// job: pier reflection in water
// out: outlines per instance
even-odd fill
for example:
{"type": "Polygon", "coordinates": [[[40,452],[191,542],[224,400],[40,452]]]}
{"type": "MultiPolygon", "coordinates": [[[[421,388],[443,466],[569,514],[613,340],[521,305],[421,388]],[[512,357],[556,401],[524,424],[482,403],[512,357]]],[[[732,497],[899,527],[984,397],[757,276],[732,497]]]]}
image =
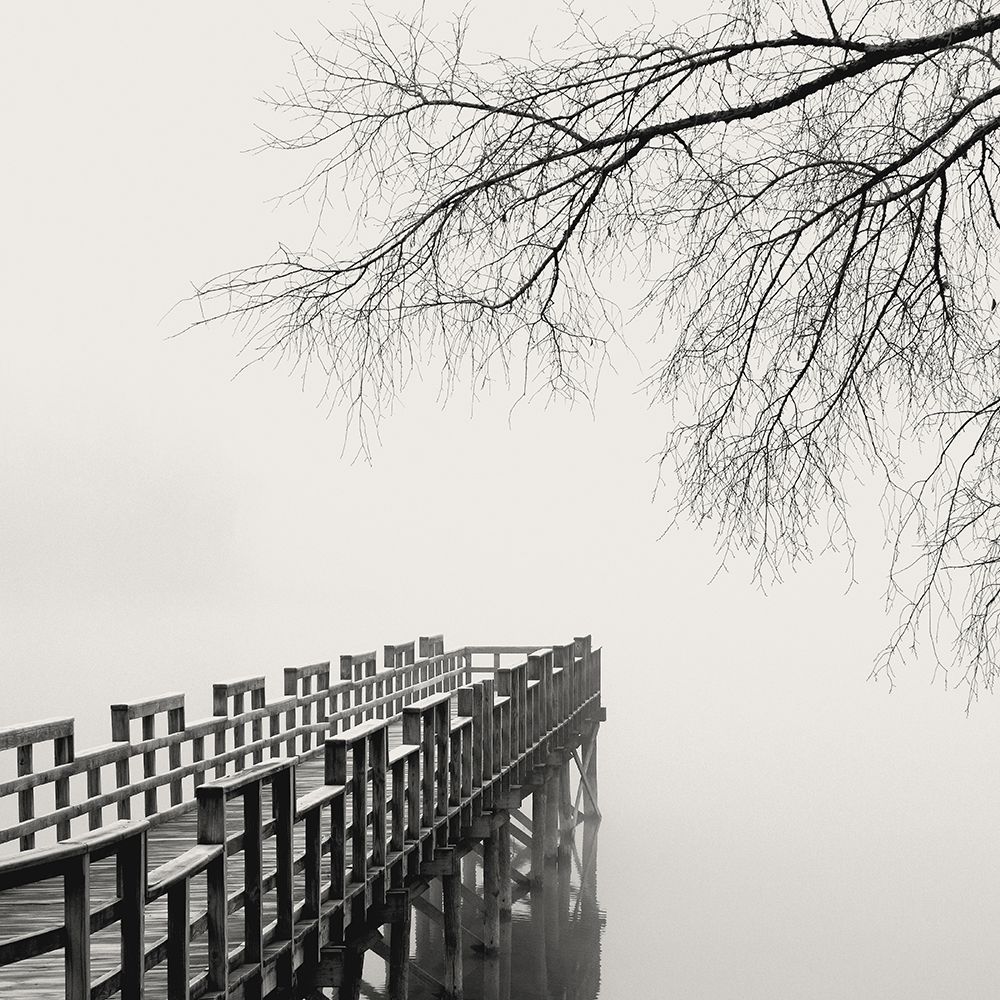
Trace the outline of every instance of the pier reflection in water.
{"type": "MultiPolygon", "coordinates": [[[[531,887],[517,879],[511,913],[501,921],[501,949],[494,955],[484,955],[481,946],[482,912],[472,897],[483,898],[482,858],[471,852],[463,861],[463,899],[464,997],[469,1000],[595,1000],[601,992],[601,949],[605,915],[599,905],[597,873],[599,823],[585,822],[576,827],[574,839],[560,845],[558,857],[546,861],[543,885],[531,887]]],[[[439,1000],[445,969],[441,927],[427,907],[414,909],[409,982],[409,1000],[439,1000]]],[[[361,997],[386,998],[385,963],[371,951],[366,955],[361,997]]],[[[521,844],[512,857],[514,869],[527,874],[530,862],[530,847],[521,844]]],[[[423,899],[439,911],[442,903],[440,881],[433,882],[423,899]]]]}

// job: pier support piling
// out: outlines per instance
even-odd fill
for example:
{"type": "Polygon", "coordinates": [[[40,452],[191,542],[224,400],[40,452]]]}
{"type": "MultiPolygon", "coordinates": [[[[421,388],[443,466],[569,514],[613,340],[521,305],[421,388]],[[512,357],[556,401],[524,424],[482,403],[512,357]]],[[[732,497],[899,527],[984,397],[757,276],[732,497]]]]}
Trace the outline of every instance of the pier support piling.
{"type": "Polygon", "coordinates": [[[544,856],[546,860],[552,860],[557,857],[559,844],[560,808],[559,782],[557,776],[552,776],[546,782],[545,789],[545,816],[543,840],[544,846],[544,856]]]}
{"type": "Polygon", "coordinates": [[[559,796],[560,826],[559,848],[560,854],[569,854],[571,849],[574,828],[576,819],[574,805],[571,793],[571,782],[570,765],[568,761],[559,768],[558,778],[559,796]]]}
{"type": "Polygon", "coordinates": [[[364,949],[355,945],[348,944],[344,949],[343,956],[343,966],[338,995],[338,1000],[360,1000],[364,960],[364,949]]]}
{"type": "Polygon", "coordinates": [[[498,851],[498,898],[501,917],[509,919],[512,907],[511,870],[511,849],[510,820],[501,825],[497,831],[498,851]]]}
{"type": "Polygon", "coordinates": [[[598,735],[599,725],[594,725],[589,741],[586,745],[581,780],[586,789],[585,804],[585,814],[592,818],[600,818],[600,812],[598,804],[598,735]]]}
{"type": "Polygon", "coordinates": [[[408,994],[409,945],[410,941],[412,908],[407,890],[393,890],[386,891],[387,903],[399,902],[400,916],[389,925],[390,933],[388,983],[388,1000],[407,1000],[408,994]]]}
{"type": "Polygon", "coordinates": [[[546,844],[546,827],[548,814],[545,785],[541,785],[532,795],[532,822],[530,880],[532,887],[542,887],[544,880],[544,864],[546,844]]]}
{"type": "Polygon", "coordinates": [[[500,942],[501,879],[500,844],[500,832],[496,829],[484,842],[484,949],[486,953],[493,954],[499,950],[500,942]]]}
{"type": "Polygon", "coordinates": [[[457,873],[442,875],[444,926],[444,975],[445,997],[449,1000],[464,1000],[461,913],[461,876],[457,873]]]}

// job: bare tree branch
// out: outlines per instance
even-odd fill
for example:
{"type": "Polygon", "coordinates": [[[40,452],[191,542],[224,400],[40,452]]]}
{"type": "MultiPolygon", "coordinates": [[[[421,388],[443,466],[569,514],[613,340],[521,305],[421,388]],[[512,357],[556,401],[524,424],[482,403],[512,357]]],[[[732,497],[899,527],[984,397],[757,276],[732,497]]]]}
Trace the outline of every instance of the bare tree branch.
{"type": "Polygon", "coordinates": [[[647,386],[673,415],[662,453],[661,474],[670,478],[670,515],[716,525],[722,551],[751,550],[762,580],[811,555],[816,543],[851,546],[848,488],[859,475],[883,478],[887,531],[896,555],[889,590],[903,617],[876,669],[891,677],[897,660],[926,628],[942,668],[959,670],[972,696],[995,682],[998,666],[993,636],[1000,621],[1000,516],[996,307],[998,83],[1000,12],[977,0],[735,0],[728,10],[665,34],[648,24],[606,41],[579,15],[571,36],[553,59],[474,61],[465,54],[466,21],[461,18],[442,35],[424,21],[371,17],[315,47],[296,39],[295,86],[274,94],[273,103],[300,122],[297,133],[268,139],[277,148],[314,150],[317,163],[295,196],[350,191],[360,199],[354,230],[336,256],[313,245],[222,276],[199,291],[210,319],[241,320],[253,355],[321,365],[334,399],[353,407],[361,435],[388,410],[415,366],[432,356],[443,360],[446,378],[478,385],[521,369],[528,385],[571,397],[585,394],[610,342],[629,339],[615,305],[615,283],[644,268],[643,309],[679,332],[647,386]]]}

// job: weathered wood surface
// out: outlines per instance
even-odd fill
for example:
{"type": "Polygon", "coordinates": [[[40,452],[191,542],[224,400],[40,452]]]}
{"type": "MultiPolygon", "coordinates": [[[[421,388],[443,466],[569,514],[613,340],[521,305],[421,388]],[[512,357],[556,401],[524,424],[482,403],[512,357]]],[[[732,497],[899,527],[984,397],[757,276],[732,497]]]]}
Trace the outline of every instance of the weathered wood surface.
{"type": "MultiPolygon", "coordinates": [[[[517,808],[555,753],[565,761],[582,740],[584,728],[599,721],[599,650],[591,654],[589,638],[532,654],[517,667],[502,665],[501,657],[525,656],[531,647],[474,647],[491,658],[490,677],[474,664],[470,647],[446,653],[440,635],[418,641],[423,659],[415,662],[414,646],[385,647],[384,668],[378,671],[374,653],[342,657],[340,684],[330,684],[330,663],[286,670],[285,699],[267,705],[260,677],[214,686],[216,718],[185,727],[182,695],[166,696],[112,707],[114,744],[73,756],[71,719],[0,730],[2,746],[17,751],[19,778],[0,787],[22,805],[16,825],[0,831],[0,840],[17,840],[24,848],[37,830],[54,828],[66,842],[55,854],[62,871],[79,872],[0,891],[0,997],[138,997],[144,953],[146,996],[242,995],[244,982],[271,985],[307,974],[325,941],[343,948],[345,925],[364,922],[384,905],[390,887],[454,871],[448,851],[464,837],[491,833],[491,809],[517,808]],[[50,781],[55,787],[55,810],[36,816],[29,792],[50,781]],[[54,741],[54,767],[33,771],[30,749],[36,742],[54,741]],[[71,802],[67,778],[86,772],[87,800],[71,802]],[[83,847],[70,822],[84,816],[95,831],[83,847]],[[100,766],[114,764],[116,789],[101,794],[100,766]],[[121,822],[104,835],[105,806],[115,803],[121,822]],[[133,798],[141,794],[148,821],[129,821],[133,798]],[[167,749],[169,770],[157,774],[156,751],[167,749]],[[159,811],[157,789],[170,790],[170,808],[159,811]],[[130,721],[141,720],[141,740],[133,742],[130,721]],[[184,777],[199,801],[182,800],[184,777]],[[167,734],[156,736],[158,714],[166,717],[167,734]],[[142,766],[142,779],[132,778],[132,759],[142,766]],[[205,737],[215,735],[213,751],[208,755],[205,737]],[[242,799],[226,812],[226,799],[242,799]]],[[[0,888],[18,883],[17,859],[0,860],[0,888]]],[[[500,872],[509,868],[509,837],[500,832],[500,872]]],[[[32,850],[21,856],[25,868],[47,854],[32,850]]],[[[460,904],[454,882],[447,898],[452,915],[460,904]]]]}

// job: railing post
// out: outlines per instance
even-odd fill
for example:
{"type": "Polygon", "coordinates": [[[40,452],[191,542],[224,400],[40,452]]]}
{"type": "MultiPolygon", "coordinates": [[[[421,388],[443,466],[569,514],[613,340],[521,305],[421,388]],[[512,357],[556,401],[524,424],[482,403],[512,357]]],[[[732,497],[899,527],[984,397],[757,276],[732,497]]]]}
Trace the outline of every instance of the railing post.
{"type": "MultiPolygon", "coordinates": [[[[437,795],[435,815],[440,818],[447,816],[449,809],[450,743],[450,701],[444,699],[434,707],[434,724],[436,733],[437,761],[435,780],[437,795]]],[[[442,838],[445,842],[437,846],[446,846],[447,830],[444,829],[442,838]]]]}
{"type": "Polygon", "coordinates": [[[480,682],[482,693],[482,702],[480,706],[483,736],[482,745],[482,766],[483,784],[491,782],[496,770],[496,759],[494,751],[494,704],[495,698],[493,678],[487,678],[480,682]]]}
{"type": "MultiPolygon", "coordinates": [[[[422,823],[421,810],[422,795],[420,750],[407,755],[406,804],[406,840],[419,843],[422,823]]],[[[421,747],[423,740],[421,712],[406,705],[403,709],[403,723],[402,742],[407,745],[421,747]]],[[[411,871],[419,870],[419,850],[411,854],[411,871]]]]}
{"type": "Polygon", "coordinates": [[[529,654],[527,662],[527,676],[529,680],[533,680],[538,682],[534,689],[537,697],[536,712],[533,721],[536,728],[530,735],[530,741],[535,742],[547,732],[551,725],[551,716],[548,704],[551,684],[551,668],[546,672],[546,654],[536,653],[529,654]]]}
{"type": "Polygon", "coordinates": [[[243,836],[244,881],[244,964],[261,966],[263,954],[262,869],[262,781],[256,780],[242,790],[244,827],[243,836]]]}
{"type": "Polygon", "coordinates": [[[495,768],[499,772],[509,765],[517,756],[514,718],[516,703],[514,676],[514,667],[503,667],[495,672],[496,693],[507,700],[501,707],[499,728],[495,730],[495,743],[496,753],[495,768]]]}
{"type": "Polygon", "coordinates": [[[378,882],[372,893],[373,902],[379,903],[383,901],[385,888],[384,871],[386,863],[386,777],[388,762],[388,728],[384,725],[373,731],[366,739],[369,744],[370,766],[372,777],[372,846],[371,867],[378,877],[378,882]]]}
{"type": "Polygon", "coordinates": [[[66,1000],[90,1000],[91,991],[90,968],[90,855],[85,851],[70,860],[64,878],[64,920],[66,932],[66,942],[64,952],[66,1000]]]}
{"type": "MultiPolygon", "coordinates": [[[[112,721],[112,740],[130,745],[130,722],[126,705],[112,705],[111,709],[112,721]]],[[[130,783],[130,755],[127,754],[115,762],[116,784],[118,789],[126,788],[130,783]]],[[[119,819],[128,819],[131,815],[131,800],[129,796],[124,796],[117,802],[117,815],[119,819]]]]}
{"type": "Polygon", "coordinates": [[[167,962],[167,992],[168,1000],[189,1000],[190,996],[190,879],[182,878],[168,890],[167,905],[167,927],[169,946],[167,962]]]}
{"type": "MultiPolygon", "coordinates": [[[[419,826],[417,837],[421,836],[424,828],[433,828],[436,808],[434,754],[435,740],[433,711],[422,710],[418,707],[408,706],[404,710],[404,723],[403,738],[405,743],[418,742],[421,746],[419,763],[421,802],[419,826]]],[[[429,839],[424,851],[424,860],[430,860],[433,856],[433,842],[429,839]]]]}
{"type": "Polygon", "coordinates": [[[304,870],[305,894],[303,917],[307,920],[315,920],[319,918],[321,909],[322,865],[322,809],[315,809],[305,816],[305,847],[304,870]]]}
{"type": "Polygon", "coordinates": [[[144,993],[145,958],[146,852],[146,830],[142,829],[121,842],[117,854],[117,880],[120,888],[121,904],[120,926],[121,930],[121,1000],[142,1000],[144,993]]]}
{"type": "MultiPolygon", "coordinates": [[[[401,853],[405,850],[406,834],[406,768],[407,758],[400,757],[393,761],[391,773],[392,784],[390,814],[390,850],[394,853],[401,853]]],[[[397,862],[392,865],[391,878],[391,888],[396,889],[402,887],[404,880],[404,864],[397,862]]]]}
{"type": "Polygon", "coordinates": [[[524,754],[528,747],[528,729],[529,721],[527,704],[528,700],[527,681],[528,681],[527,664],[526,662],[519,665],[516,669],[516,676],[518,681],[519,699],[518,709],[519,723],[519,754],[524,754]]]}
{"type": "MultiPolygon", "coordinates": [[[[291,942],[294,942],[294,831],[295,809],[294,768],[290,762],[287,767],[274,776],[271,785],[272,800],[274,807],[275,825],[277,924],[276,935],[278,940],[290,942],[288,958],[283,964],[279,985],[289,987],[293,976],[293,959],[291,942]]],[[[320,812],[317,808],[314,812],[318,820],[320,812]]]]}
{"type": "Polygon", "coordinates": [[[227,919],[228,913],[226,839],[226,805],[224,791],[211,785],[203,785],[196,790],[198,805],[198,843],[203,844],[221,844],[223,848],[219,855],[207,866],[208,974],[209,991],[221,992],[225,997],[228,986],[228,940],[227,919]]]}
{"type": "MultiPolygon", "coordinates": [[[[330,809],[331,831],[330,865],[331,875],[331,901],[341,901],[346,898],[345,864],[346,860],[346,813],[345,794],[341,793],[331,801],[330,809]]],[[[325,739],[325,784],[347,786],[347,746],[342,734],[325,739]]],[[[331,926],[331,940],[338,943],[343,933],[343,916],[341,911],[336,926],[331,926]]]]}

